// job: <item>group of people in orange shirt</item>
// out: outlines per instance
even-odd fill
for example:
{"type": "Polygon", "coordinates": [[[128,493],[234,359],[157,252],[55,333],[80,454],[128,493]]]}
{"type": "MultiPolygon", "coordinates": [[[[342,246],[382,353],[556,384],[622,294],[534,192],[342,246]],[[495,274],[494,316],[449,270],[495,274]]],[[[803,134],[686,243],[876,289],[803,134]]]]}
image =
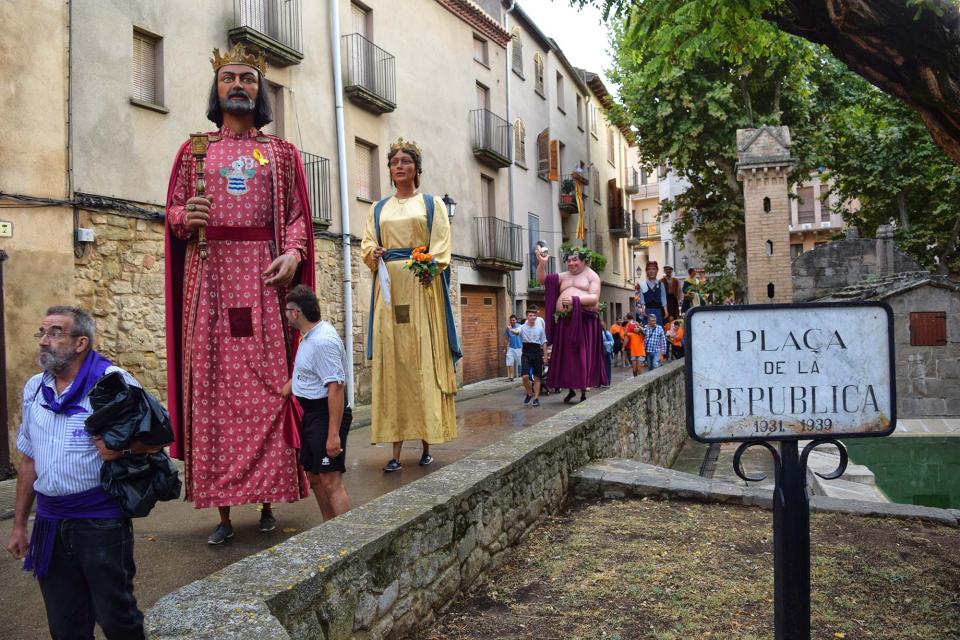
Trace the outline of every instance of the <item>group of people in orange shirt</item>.
{"type": "MultiPolygon", "coordinates": [[[[632,366],[634,376],[640,375],[645,365],[646,354],[644,324],[638,321],[633,313],[628,313],[625,318],[619,318],[608,328],[614,339],[613,361],[615,366],[632,366]]],[[[663,323],[668,345],[668,349],[664,356],[664,361],[683,357],[684,349],[684,334],[683,319],[667,317],[663,323]]]]}

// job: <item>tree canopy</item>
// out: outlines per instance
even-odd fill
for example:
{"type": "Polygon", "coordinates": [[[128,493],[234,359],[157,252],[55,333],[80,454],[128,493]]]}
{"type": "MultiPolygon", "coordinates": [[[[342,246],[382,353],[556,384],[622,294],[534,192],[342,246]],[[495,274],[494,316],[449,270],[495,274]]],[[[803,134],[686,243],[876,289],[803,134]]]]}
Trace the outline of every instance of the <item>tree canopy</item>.
{"type": "Polygon", "coordinates": [[[620,103],[613,116],[638,130],[640,157],[652,165],[666,162],[691,185],[686,192],[661,206],[663,211],[677,210],[685,214],[674,226],[674,236],[680,240],[689,231],[705,251],[709,270],[722,271],[730,251],[735,251],[737,276],[725,280],[745,282],[744,236],[742,188],[736,180],[735,129],[770,124],[790,126],[796,163],[792,178],[799,182],[813,167],[828,167],[842,198],[860,198],[862,209],[846,218],[869,234],[885,221],[896,220],[902,246],[929,267],[934,253],[940,256],[943,269],[955,258],[957,245],[956,168],[924,131],[919,116],[852,73],[824,48],[785,33],[776,22],[763,18],[784,7],[774,0],[608,0],[602,3],[611,15],[615,56],[614,81],[621,85],[620,103]]]}

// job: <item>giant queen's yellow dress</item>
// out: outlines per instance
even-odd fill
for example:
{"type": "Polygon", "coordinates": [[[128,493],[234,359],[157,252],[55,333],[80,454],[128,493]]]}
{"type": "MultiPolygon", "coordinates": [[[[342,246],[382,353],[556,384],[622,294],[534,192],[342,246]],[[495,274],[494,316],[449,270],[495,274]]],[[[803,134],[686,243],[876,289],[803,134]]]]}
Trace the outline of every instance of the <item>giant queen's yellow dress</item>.
{"type": "MultiPolygon", "coordinates": [[[[442,278],[438,275],[429,286],[423,287],[411,271],[404,268],[406,259],[387,260],[385,264],[390,278],[390,306],[385,305],[381,292],[374,249],[378,246],[373,204],[370,210],[361,246],[361,257],[373,274],[373,306],[372,355],[372,418],[371,441],[375,443],[420,439],[432,445],[453,440],[457,434],[455,408],[456,379],[452,350],[448,341],[442,278]]],[[[441,270],[448,269],[451,258],[450,228],[443,203],[436,199],[432,227],[428,235],[426,204],[422,194],[418,193],[407,199],[390,198],[383,206],[380,216],[380,246],[387,250],[427,246],[441,270]]]]}

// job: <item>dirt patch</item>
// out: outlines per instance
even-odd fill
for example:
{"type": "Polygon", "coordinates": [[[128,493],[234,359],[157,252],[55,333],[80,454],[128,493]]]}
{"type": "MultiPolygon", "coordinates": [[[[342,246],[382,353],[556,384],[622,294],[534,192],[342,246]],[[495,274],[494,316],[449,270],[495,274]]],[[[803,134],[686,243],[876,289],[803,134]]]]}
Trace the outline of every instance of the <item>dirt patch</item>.
{"type": "MultiPolygon", "coordinates": [[[[772,513],[763,509],[646,499],[581,503],[537,528],[522,545],[509,552],[503,564],[484,581],[456,602],[421,639],[597,638],[610,640],[765,639],[773,638],[772,513]]],[[[919,640],[960,638],[960,570],[956,558],[960,544],[959,529],[911,521],[858,517],[839,514],[811,514],[812,638],[919,640]]]]}

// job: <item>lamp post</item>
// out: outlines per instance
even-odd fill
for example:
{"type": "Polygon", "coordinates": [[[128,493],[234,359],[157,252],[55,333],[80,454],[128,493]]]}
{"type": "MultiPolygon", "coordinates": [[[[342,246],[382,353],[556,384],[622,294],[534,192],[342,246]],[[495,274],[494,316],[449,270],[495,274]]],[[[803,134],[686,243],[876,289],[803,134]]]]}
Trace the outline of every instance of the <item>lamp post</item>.
{"type": "Polygon", "coordinates": [[[448,218],[452,223],[455,213],[457,203],[449,194],[444,194],[442,201],[446,207],[448,216],[448,218]]]}

